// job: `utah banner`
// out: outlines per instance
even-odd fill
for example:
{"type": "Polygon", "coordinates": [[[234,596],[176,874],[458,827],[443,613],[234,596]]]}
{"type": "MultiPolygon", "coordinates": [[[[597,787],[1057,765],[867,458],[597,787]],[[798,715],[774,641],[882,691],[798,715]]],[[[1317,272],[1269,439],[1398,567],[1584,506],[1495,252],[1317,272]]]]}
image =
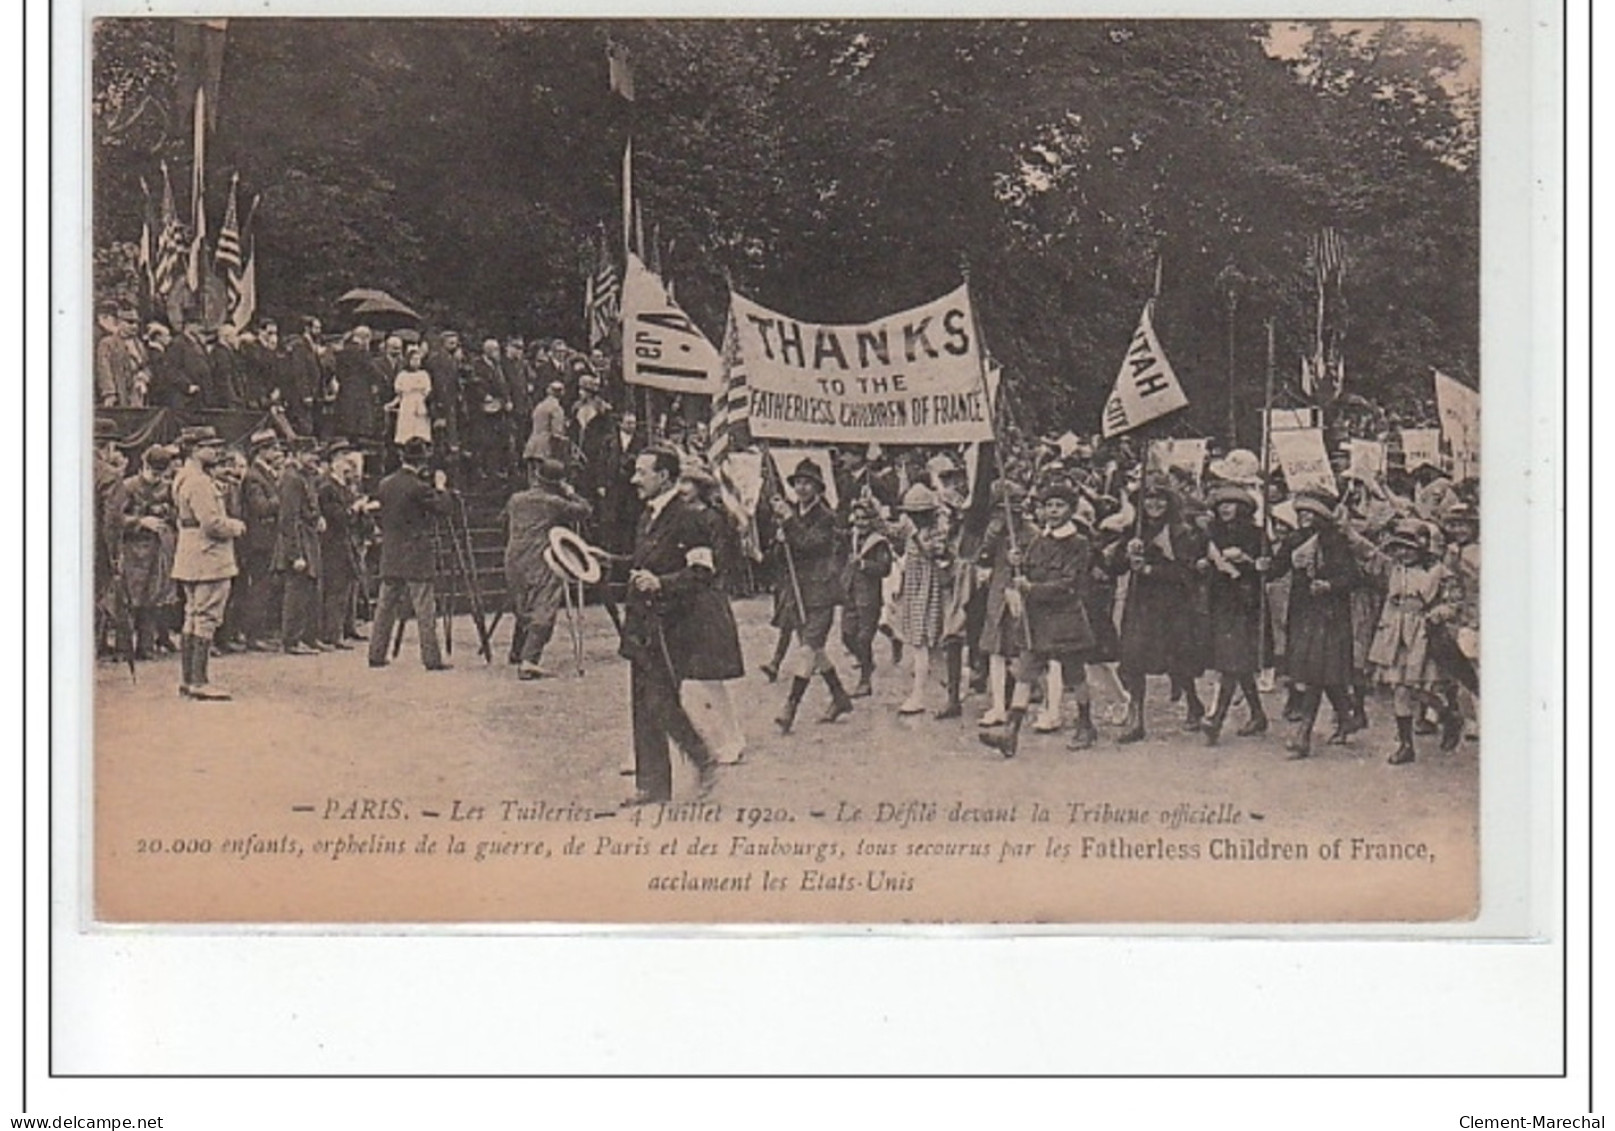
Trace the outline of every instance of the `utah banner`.
{"type": "Polygon", "coordinates": [[[1154,332],[1152,320],[1153,300],[1145,306],[1117,377],[1113,391],[1105,406],[1102,416],[1102,431],[1105,439],[1118,435],[1187,405],[1188,400],[1154,332]]]}
{"type": "Polygon", "coordinates": [[[629,252],[622,293],[623,371],[625,382],[674,392],[708,396],[718,395],[723,389],[723,361],[719,352],[678,305],[668,295],[664,284],[633,252],[629,252]]]}
{"type": "Polygon", "coordinates": [[[821,442],[964,443],[992,439],[991,411],[983,386],[983,373],[967,287],[962,286],[939,300],[865,324],[836,325],[806,322],[775,312],[737,294],[731,297],[735,329],[750,388],[750,428],[754,437],[821,442]]]}

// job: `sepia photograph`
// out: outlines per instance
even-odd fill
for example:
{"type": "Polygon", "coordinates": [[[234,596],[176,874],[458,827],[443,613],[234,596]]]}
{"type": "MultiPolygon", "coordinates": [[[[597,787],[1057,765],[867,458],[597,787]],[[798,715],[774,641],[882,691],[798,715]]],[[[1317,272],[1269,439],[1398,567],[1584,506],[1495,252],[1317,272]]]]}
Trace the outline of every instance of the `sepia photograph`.
{"type": "Polygon", "coordinates": [[[534,924],[1463,925],[1483,915],[1482,725],[1481,176],[1483,38],[1480,20],[105,18],[88,21],[86,309],[80,368],[86,702],[86,809],[86,913],[95,924],[534,924]]]}

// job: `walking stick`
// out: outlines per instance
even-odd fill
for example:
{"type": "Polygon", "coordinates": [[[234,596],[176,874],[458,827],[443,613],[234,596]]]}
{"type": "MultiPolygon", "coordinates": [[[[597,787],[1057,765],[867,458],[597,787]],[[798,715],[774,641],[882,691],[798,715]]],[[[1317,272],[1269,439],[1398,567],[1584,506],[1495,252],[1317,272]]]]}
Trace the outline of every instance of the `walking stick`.
{"type": "Polygon", "coordinates": [[[407,616],[400,614],[391,648],[391,658],[396,659],[400,653],[407,621],[407,616]]]}
{"type": "MultiPolygon", "coordinates": [[[[783,548],[797,613],[799,626],[805,626],[806,622],[805,607],[793,554],[788,540],[780,536],[779,541],[783,548]]],[[[778,473],[772,462],[772,456],[768,445],[762,444],[765,484],[771,488],[775,497],[783,499],[785,494],[780,488],[777,477],[778,473]]],[[[783,528],[778,533],[783,534],[783,528]]]]}

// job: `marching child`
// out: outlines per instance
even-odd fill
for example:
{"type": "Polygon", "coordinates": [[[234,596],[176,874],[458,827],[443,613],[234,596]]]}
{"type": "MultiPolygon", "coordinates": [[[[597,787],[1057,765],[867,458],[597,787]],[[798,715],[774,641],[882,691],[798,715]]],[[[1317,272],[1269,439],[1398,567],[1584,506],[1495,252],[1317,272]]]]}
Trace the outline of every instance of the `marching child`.
{"type": "Polygon", "coordinates": [[[891,573],[894,557],[890,542],[881,528],[878,504],[871,498],[860,498],[853,505],[851,512],[851,546],[842,573],[844,600],[841,623],[841,641],[859,667],[859,679],[850,696],[856,698],[872,696],[873,644],[882,611],[884,579],[891,573]]]}
{"type": "Polygon", "coordinates": [[[1084,658],[1094,642],[1082,598],[1082,589],[1090,567],[1091,547],[1071,519],[1078,498],[1074,486],[1063,480],[1054,480],[1043,485],[1040,498],[1048,527],[1023,550],[1006,555],[1015,572],[1007,601],[1029,627],[1029,646],[1021,651],[1006,728],[981,734],[980,741],[1010,758],[1017,754],[1019,733],[1030,704],[1032,686],[1054,660],[1059,660],[1076,684],[1079,718],[1072,748],[1085,748],[1097,741],[1084,674],[1084,658]]]}

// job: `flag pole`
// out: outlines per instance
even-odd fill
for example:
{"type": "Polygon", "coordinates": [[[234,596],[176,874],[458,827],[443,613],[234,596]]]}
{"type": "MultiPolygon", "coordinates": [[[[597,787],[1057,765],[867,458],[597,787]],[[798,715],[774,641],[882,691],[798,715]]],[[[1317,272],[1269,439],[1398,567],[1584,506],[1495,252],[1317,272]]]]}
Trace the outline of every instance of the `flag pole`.
{"type": "MultiPolygon", "coordinates": [[[[968,303],[972,330],[975,337],[979,379],[988,412],[989,428],[992,439],[996,480],[1004,485],[1001,491],[1007,541],[1012,554],[1019,558],[1020,552],[1014,512],[997,431],[997,404],[993,397],[986,364],[986,352],[974,301],[968,303]]],[[[1032,640],[1029,620],[1025,617],[1024,612],[1016,618],[1021,624],[1026,649],[1031,650],[1032,640]]],[[[968,299],[970,280],[968,257],[961,256],[961,269],[968,299]]],[[[1020,578],[1025,576],[1020,565],[1013,568],[1015,577],[1020,578]]],[[[1004,380],[1000,380],[1000,398],[1005,399],[1004,380]]]]}

